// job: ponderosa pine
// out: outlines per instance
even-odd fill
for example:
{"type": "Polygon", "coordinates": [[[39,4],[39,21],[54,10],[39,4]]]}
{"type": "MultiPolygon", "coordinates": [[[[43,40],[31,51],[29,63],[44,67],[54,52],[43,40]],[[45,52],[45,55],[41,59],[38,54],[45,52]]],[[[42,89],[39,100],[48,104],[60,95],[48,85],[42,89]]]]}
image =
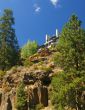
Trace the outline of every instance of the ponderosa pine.
{"type": "Polygon", "coordinates": [[[19,47],[17,39],[15,32],[15,30],[13,26],[15,24],[12,10],[8,9],[5,9],[3,14],[0,18],[0,69],[5,70],[3,69],[8,69],[13,66],[16,65],[19,59],[19,47]]]}
{"type": "Polygon", "coordinates": [[[57,47],[57,52],[54,58],[55,64],[57,64],[57,66],[61,67],[63,71],[57,75],[58,76],[53,77],[52,82],[52,88],[53,86],[52,95],[52,101],[56,108],[56,109],[60,110],[64,110],[65,108],[74,110],[73,109],[73,108],[77,110],[84,110],[85,108],[85,95],[83,94],[85,90],[85,31],[81,26],[81,22],[76,15],[72,15],[70,19],[66,24],[63,29],[61,33],[57,47]]]}

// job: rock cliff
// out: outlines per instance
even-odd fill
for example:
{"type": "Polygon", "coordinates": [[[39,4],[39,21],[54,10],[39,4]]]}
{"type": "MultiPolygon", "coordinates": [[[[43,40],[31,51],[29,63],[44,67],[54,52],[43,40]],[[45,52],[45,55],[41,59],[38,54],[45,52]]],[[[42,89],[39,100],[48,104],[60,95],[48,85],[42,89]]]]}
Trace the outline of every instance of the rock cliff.
{"type": "MultiPolygon", "coordinates": [[[[55,74],[56,69],[54,64],[51,60],[52,56],[52,53],[48,52],[47,51],[47,55],[45,52],[46,55],[45,56],[40,53],[40,57],[37,57],[38,62],[34,63],[32,66],[28,67],[21,66],[17,67],[14,67],[10,70],[6,72],[6,75],[2,76],[4,77],[0,79],[0,110],[16,110],[16,92],[18,85],[20,81],[23,81],[25,85],[25,90],[27,94],[27,105],[25,110],[30,110],[28,109],[32,106],[38,105],[36,104],[41,104],[45,107],[49,106],[48,105],[48,99],[49,85],[51,82],[51,78],[53,74],[55,74]],[[43,59],[45,60],[42,60],[43,59]]],[[[33,60],[33,62],[35,58],[36,59],[34,55],[33,60]]],[[[32,60],[32,56],[30,59],[32,60]]],[[[58,68],[57,70],[59,71],[58,68]]]]}
{"type": "Polygon", "coordinates": [[[48,78],[49,74],[50,73],[46,73],[45,71],[38,70],[31,72],[33,71],[30,71],[26,70],[26,67],[24,71],[24,69],[23,66],[22,68],[21,66],[19,71],[19,68],[18,68],[16,73],[12,71],[11,70],[7,72],[6,76],[3,77],[5,78],[3,78],[0,90],[0,110],[15,110],[15,106],[14,106],[16,102],[16,91],[18,83],[23,80],[23,81],[25,85],[25,90],[27,91],[28,95],[27,99],[29,104],[28,108],[30,106],[31,106],[41,103],[45,106],[48,106],[48,90],[46,84],[44,84],[44,81],[46,77],[48,81],[48,79],[50,80],[49,76],[48,78]]]}

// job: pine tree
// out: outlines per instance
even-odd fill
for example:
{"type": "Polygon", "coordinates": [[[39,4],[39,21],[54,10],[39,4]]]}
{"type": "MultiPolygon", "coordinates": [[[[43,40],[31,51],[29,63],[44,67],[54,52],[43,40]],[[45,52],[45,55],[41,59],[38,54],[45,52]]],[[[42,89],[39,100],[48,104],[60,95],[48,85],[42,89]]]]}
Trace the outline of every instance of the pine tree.
{"type": "Polygon", "coordinates": [[[61,61],[61,62],[59,61],[59,64],[62,68],[63,66],[63,69],[67,71],[68,70],[74,69],[78,71],[79,70],[80,70],[84,69],[85,63],[85,30],[81,28],[81,22],[76,15],[72,15],[69,21],[70,22],[67,22],[63,29],[60,37],[59,42],[57,46],[59,60],[62,60],[61,61]]]}
{"type": "Polygon", "coordinates": [[[15,24],[12,10],[8,9],[5,9],[2,17],[0,17],[0,69],[7,69],[15,65],[15,63],[16,65],[19,58],[19,48],[17,39],[15,33],[15,29],[14,31],[13,25],[15,24]]]}
{"type": "Polygon", "coordinates": [[[73,108],[77,110],[84,110],[85,108],[85,100],[83,95],[82,95],[85,90],[85,30],[81,28],[81,22],[76,15],[72,15],[70,19],[66,24],[63,29],[57,46],[57,52],[55,57],[54,58],[56,64],[62,68],[63,72],[60,73],[60,74],[53,78],[52,82],[53,90],[52,100],[54,104],[58,110],[64,110],[66,106],[69,110],[71,107],[71,109],[73,108]]]}
{"type": "Polygon", "coordinates": [[[24,86],[23,82],[21,82],[18,87],[17,92],[17,101],[16,106],[17,110],[26,110],[27,108],[27,107],[26,104],[27,106],[27,101],[26,94],[24,90],[25,88],[25,84],[24,86]]]}

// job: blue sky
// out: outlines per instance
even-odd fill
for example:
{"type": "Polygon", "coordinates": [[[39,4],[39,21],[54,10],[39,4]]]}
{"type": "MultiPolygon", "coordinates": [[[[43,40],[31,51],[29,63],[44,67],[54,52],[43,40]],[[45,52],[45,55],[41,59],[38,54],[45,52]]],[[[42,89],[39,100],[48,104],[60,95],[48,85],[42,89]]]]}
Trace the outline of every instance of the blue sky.
{"type": "Polygon", "coordinates": [[[80,20],[82,20],[83,24],[82,25],[85,29],[85,11],[84,13],[85,7],[85,0],[0,0],[0,15],[2,14],[4,9],[7,8],[11,8],[13,10],[15,19],[15,25],[16,33],[20,46],[22,46],[29,40],[35,40],[39,43],[37,44],[43,44],[45,40],[45,36],[46,34],[51,35],[55,34],[56,27],[61,33],[62,28],[72,14],[73,13],[77,14],[80,20]]]}

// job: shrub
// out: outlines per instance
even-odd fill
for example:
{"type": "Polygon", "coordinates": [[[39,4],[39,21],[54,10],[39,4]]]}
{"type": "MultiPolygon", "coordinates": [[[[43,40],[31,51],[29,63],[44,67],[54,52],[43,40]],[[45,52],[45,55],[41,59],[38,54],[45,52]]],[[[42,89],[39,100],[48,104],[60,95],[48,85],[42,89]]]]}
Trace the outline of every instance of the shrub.
{"type": "Polygon", "coordinates": [[[42,66],[41,69],[42,70],[46,71],[47,73],[52,72],[52,68],[50,67],[46,67],[42,66]]]}
{"type": "Polygon", "coordinates": [[[13,73],[16,73],[17,71],[17,66],[13,66],[11,69],[13,73]]]}
{"type": "Polygon", "coordinates": [[[25,110],[26,108],[27,101],[26,94],[24,88],[25,90],[25,86],[23,82],[22,81],[19,85],[18,89],[17,90],[17,101],[16,106],[17,110],[25,110]]]}
{"type": "Polygon", "coordinates": [[[33,65],[33,62],[32,62],[27,59],[23,62],[24,64],[24,66],[28,67],[33,65]]]}
{"type": "Polygon", "coordinates": [[[37,64],[40,66],[43,65],[43,61],[41,61],[37,64]]]}
{"type": "Polygon", "coordinates": [[[37,52],[38,44],[34,41],[28,41],[27,44],[24,45],[21,50],[21,58],[25,59],[29,57],[37,52]]]}
{"type": "Polygon", "coordinates": [[[61,64],[62,62],[61,55],[62,57],[61,53],[57,52],[54,54],[52,59],[55,65],[59,66],[61,60],[61,64]]]}
{"type": "Polygon", "coordinates": [[[36,106],[36,110],[40,110],[44,108],[43,104],[37,104],[36,106]]]}
{"type": "Polygon", "coordinates": [[[0,78],[1,78],[7,73],[5,71],[0,70],[0,78]]]}
{"type": "Polygon", "coordinates": [[[34,65],[34,70],[38,70],[39,67],[36,65],[34,65]]]}

